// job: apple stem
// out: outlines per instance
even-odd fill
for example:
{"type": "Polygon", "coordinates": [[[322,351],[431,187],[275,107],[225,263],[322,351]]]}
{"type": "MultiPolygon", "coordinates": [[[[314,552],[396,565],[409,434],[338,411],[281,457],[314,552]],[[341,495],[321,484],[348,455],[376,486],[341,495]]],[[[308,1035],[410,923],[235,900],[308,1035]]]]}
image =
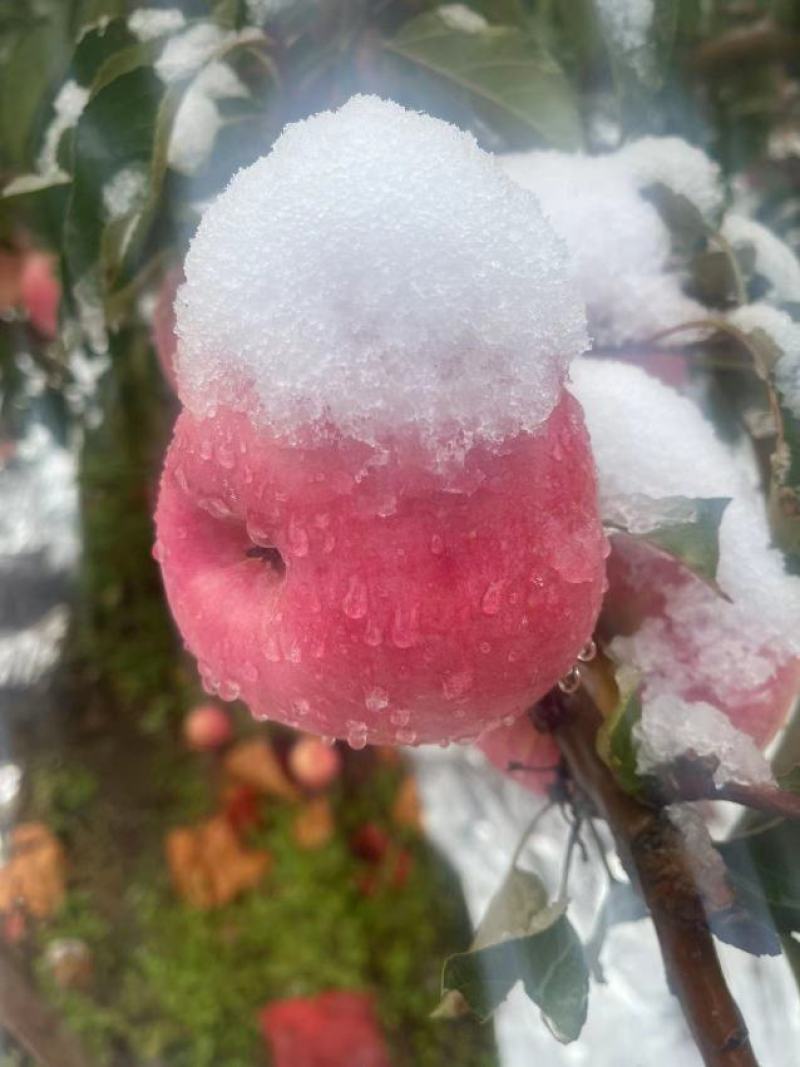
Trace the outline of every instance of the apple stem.
{"type": "Polygon", "coordinates": [[[603,718],[589,695],[584,688],[569,696],[554,690],[548,699],[558,704],[561,714],[553,717],[553,732],[574,782],[608,822],[622,860],[634,884],[638,885],[649,909],[658,936],[669,986],[680,1002],[685,1017],[706,1067],[759,1067],[749,1041],[747,1028],[725,981],[708,922],[708,918],[682,835],[662,810],[643,805],[623,791],[596,752],[596,735],[603,718]]]}

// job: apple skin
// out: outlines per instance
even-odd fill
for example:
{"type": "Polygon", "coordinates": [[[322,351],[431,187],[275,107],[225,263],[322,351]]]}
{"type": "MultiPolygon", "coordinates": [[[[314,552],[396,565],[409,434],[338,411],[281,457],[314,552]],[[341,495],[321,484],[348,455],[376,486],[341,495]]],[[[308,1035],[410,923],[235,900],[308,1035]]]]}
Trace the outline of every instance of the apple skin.
{"type": "Polygon", "coordinates": [[[293,745],[288,754],[288,767],[296,781],[306,789],[315,790],[325,789],[340,775],[342,763],[341,756],[335,747],[325,744],[320,738],[313,736],[306,736],[298,739],[293,745]]]}
{"type": "Polygon", "coordinates": [[[255,427],[246,415],[222,408],[206,419],[182,412],[165,463],[158,506],[156,549],[173,615],[209,689],[229,699],[241,695],[257,717],[271,717],[309,732],[347,739],[354,748],[372,743],[405,744],[475,739],[492,722],[519,715],[568,671],[593,629],[603,593],[607,545],[598,515],[594,466],[579,404],[567,393],[535,434],[521,433],[495,445],[473,444],[455,475],[435,473],[414,430],[386,437],[377,448],[335,431],[296,434],[291,444],[255,427]]]}
{"type": "Polygon", "coordinates": [[[58,311],[61,294],[61,288],[55,272],[55,257],[45,253],[31,251],[24,254],[19,283],[20,299],[34,328],[45,338],[54,339],[58,331],[58,311]]]}
{"type": "MultiPolygon", "coordinates": [[[[751,736],[763,748],[775,735],[787,718],[800,691],[800,659],[781,657],[768,647],[758,651],[774,660],[774,671],[767,680],[757,685],[730,686],[730,678],[714,679],[701,669],[702,650],[688,628],[670,625],[665,631],[665,654],[673,665],[676,694],[687,702],[707,702],[724,712],[736,728],[751,736]]],[[[722,608],[718,596],[695,575],[676,560],[646,544],[624,535],[611,537],[612,548],[608,563],[609,590],[604,602],[600,623],[600,633],[606,638],[630,634],[647,618],[666,619],[666,591],[694,585],[698,594],[707,600],[710,620],[722,608]]]]}

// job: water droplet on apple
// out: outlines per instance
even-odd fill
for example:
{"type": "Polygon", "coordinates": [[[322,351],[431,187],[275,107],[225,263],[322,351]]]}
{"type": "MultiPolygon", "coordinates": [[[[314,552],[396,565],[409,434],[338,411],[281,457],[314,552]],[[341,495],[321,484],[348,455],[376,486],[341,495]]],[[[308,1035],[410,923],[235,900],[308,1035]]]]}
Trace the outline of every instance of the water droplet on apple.
{"type": "Polygon", "coordinates": [[[183,466],[179,464],[174,467],[173,475],[175,482],[184,493],[188,492],[188,481],[183,466]]]}
{"type": "Polygon", "coordinates": [[[479,651],[483,654],[489,654],[491,651],[491,644],[486,641],[479,643],[479,651]]]}
{"type": "Polygon", "coordinates": [[[430,543],[430,550],[435,555],[441,555],[444,549],[444,545],[443,538],[438,534],[433,534],[430,543]]]}
{"type": "Polygon", "coordinates": [[[472,687],[473,681],[473,677],[471,671],[466,670],[447,675],[444,679],[442,685],[442,691],[445,699],[450,700],[456,699],[466,693],[472,687]]]}
{"type": "Polygon", "coordinates": [[[306,700],[302,698],[299,698],[293,702],[293,708],[297,715],[302,718],[308,715],[311,709],[310,703],[306,700]]]}
{"type": "Polygon", "coordinates": [[[164,552],[163,547],[160,541],[156,540],[152,547],[151,552],[152,558],[158,562],[161,562],[164,557],[164,552]]]}
{"type": "Polygon", "coordinates": [[[271,636],[266,639],[264,650],[264,654],[266,659],[271,662],[279,662],[282,657],[276,639],[271,636]]]}
{"type": "Polygon", "coordinates": [[[346,739],[351,748],[355,750],[363,749],[367,743],[367,728],[366,723],[352,720],[348,720],[346,724],[346,739]]]}
{"type": "Polygon", "coordinates": [[[342,609],[348,617],[355,620],[363,618],[367,612],[368,604],[366,584],[362,578],[354,574],[350,579],[347,591],[342,602],[342,609]]]}
{"type": "Polygon", "coordinates": [[[205,436],[200,442],[199,453],[202,459],[207,461],[210,460],[213,452],[211,440],[205,436]]]}
{"type": "Polygon", "coordinates": [[[217,449],[217,461],[222,468],[229,470],[233,468],[235,463],[235,457],[233,451],[228,444],[220,444],[217,449]]]}
{"type": "Polygon", "coordinates": [[[365,644],[371,647],[377,647],[381,645],[382,641],[382,629],[375,619],[368,619],[363,639],[365,644]]]}
{"type": "Polygon", "coordinates": [[[407,725],[410,719],[410,712],[405,709],[396,709],[389,714],[390,721],[397,726],[403,726],[407,725]]]}
{"type": "Polygon", "coordinates": [[[416,606],[401,605],[396,609],[391,628],[391,640],[397,648],[410,648],[415,644],[418,636],[417,623],[418,610],[416,606]]]}
{"type": "Polygon", "coordinates": [[[239,696],[240,692],[240,688],[238,684],[231,680],[223,680],[219,686],[219,695],[222,700],[227,701],[235,701],[239,696]]]}
{"type": "Polygon", "coordinates": [[[290,549],[295,556],[302,557],[307,556],[309,549],[309,538],[306,529],[293,518],[289,521],[288,536],[288,540],[290,549]]]}
{"type": "Polygon", "coordinates": [[[496,581],[489,584],[485,592],[481,601],[481,609],[486,616],[494,616],[500,611],[502,600],[502,595],[503,581],[496,581]]]}
{"type": "Polygon", "coordinates": [[[402,729],[398,729],[395,735],[395,738],[398,744],[405,745],[413,745],[417,738],[417,734],[414,730],[402,729]]]}
{"type": "Polygon", "coordinates": [[[389,695],[387,691],[379,687],[375,687],[366,694],[365,701],[365,706],[372,712],[378,712],[386,708],[389,703],[389,695]]]}

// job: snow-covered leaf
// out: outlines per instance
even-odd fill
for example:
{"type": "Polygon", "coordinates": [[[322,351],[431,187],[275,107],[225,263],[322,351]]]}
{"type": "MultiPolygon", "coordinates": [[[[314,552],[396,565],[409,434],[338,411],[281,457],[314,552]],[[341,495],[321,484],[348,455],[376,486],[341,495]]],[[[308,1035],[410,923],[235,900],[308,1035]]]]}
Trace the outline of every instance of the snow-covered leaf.
{"type": "Polygon", "coordinates": [[[704,249],[710,232],[707,223],[698,207],[686,196],[675,191],[662,182],[657,182],[642,190],[642,196],[653,204],[661,217],[670,234],[674,256],[678,259],[688,261],[704,249]]]}
{"type": "Polygon", "coordinates": [[[578,147],[582,139],[580,119],[575,94],[564,72],[555,58],[539,41],[515,27],[491,25],[470,29],[463,28],[435,10],[406,22],[395,36],[382,42],[385,51],[410,66],[415,78],[431,78],[450,93],[466,101],[473,112],[496,129],[513,128],[527,138],[555,147],[567,149],[578,147]]]}
{"type": "Polygon", "coordinates": [[[568,1042],[576,1039],[585,1021],[588,1001],[588,969],[581,944],[565,913],[566,903],[560,900],[549,905],[545,887],[536,875],[513,867],[492,900],[469,950],[449,957],[445,962],[442,981],[442,999],[433,1017],[454,1017],[470,1011],[482,1019],[489,1018],[517,982],[521,981],[527,994],[539,1007],[546,1023],[559,1041],[568,1042]]]}
{"type": "Polygon", "coordinates": [[[618,499],[607,506],[603,522],[612,532],[617,531],[644,541],[674,558],[718,591],[716,575],[719,558],[719,530],[723,514],[731,498],[690,498],[681,496],[653,498],[637,494],[618,499]]]}

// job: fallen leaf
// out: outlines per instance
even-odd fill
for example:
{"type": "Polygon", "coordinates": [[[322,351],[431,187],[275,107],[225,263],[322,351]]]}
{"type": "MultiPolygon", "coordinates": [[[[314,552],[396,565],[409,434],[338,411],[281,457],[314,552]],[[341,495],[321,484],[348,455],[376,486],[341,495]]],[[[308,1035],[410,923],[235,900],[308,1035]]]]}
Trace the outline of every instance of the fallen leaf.
{"type": "Polygon", "coordinates": [[[335,827],[330,802],[327,797],[322,796],[308,801],[297,814],[293,822],[293,835],[298,847],[307,850],[317,849],[325,845],[333,835],[335,827]]]}
{"type": "Polygon", "coordinates": [[[166,840],[167,860],[174,886],[179,895],[196,907],[205,909],[224,905],[260,881],[271,865],[271,856],[265,851],[243,849],[225,815],[218,815],[196,826],[177,828],[169,833],[166,840]]]}
{"type": "Polygon", "coordinates": [[[396,825],[420,831],[421,827],[421,805],[415,777],[409,774],[400,783],[392,804],[391,813],[392,818],[396,825]]]}
{"type": "Polygon", "coordinates": [[[371,996],[366,993],[350,991],[332,991],[305,998],[300,997],[274,1001],[263,1009],[260,1016],[262,1031],[270,1049],[273,1067],[386,1067],[390,1067],[389,1055],[371,996]]]}
{"type": "Polygon", "coordinates": [[[223,762],[225,770],[232,779],[263,794],[287,800],[297,800],[301,794],[286,774],[272,746],[263,738],[254,738],[237,743],[226,755],[223,762]]]}
{"type": "Polygon", "coordinates": [[[57,839],[45,825],[40,823],[22,823],[11,832],[11,858],[0,870],[0,911],[8,912],[21,905],[35,918],[45,918],[56,912],[63,900],[65,889],[65,861],[63,849],[57,839]]]}

